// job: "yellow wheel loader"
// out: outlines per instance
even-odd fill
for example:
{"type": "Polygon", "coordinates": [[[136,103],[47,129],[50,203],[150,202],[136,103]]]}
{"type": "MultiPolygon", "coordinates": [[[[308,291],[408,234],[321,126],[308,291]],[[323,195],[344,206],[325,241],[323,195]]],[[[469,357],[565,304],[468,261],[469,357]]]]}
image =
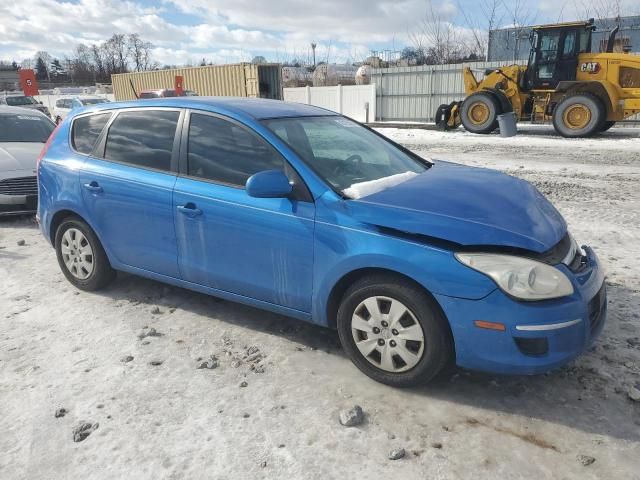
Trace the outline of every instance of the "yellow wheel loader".
{"type": "Polygon", "coordinates": [[[589,21],[539,26],[534,27],[531,34],[531,51],[527,66],[515,65],[487,70],[483,79],[478,81],[470,68],[466,66],[463,71],[466,98],[462,101],[440,106],[436,113],[436,124],[443,129],[457,128],[461,124],[470,132],[484,134],[494,131],[498,127],[497,116],[507,112],[514,112],[518,121],[530,121],[534,123],[552,122],[557,133],[565,137],[588,137],[608,129],[617,122],[640,112],[640,57],[626,52],[613,53],[618,27],[611,32],[605,53],[591,53],[591,36],[594,29],[593,20],[589,21]]]}

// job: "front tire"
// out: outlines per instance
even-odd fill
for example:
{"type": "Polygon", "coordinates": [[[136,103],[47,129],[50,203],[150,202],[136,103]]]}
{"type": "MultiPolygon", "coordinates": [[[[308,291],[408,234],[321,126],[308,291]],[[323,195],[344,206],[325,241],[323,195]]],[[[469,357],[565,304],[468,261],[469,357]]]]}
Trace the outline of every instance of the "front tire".
{"type": "Polygon", "coordinates": [[[408,387],[426,383],[437,375],[453,358],[453,350],[449,327],[438,305],[425,291],[407,280],[388,275],[376,275],[360,279],[346,291],[338,310],[337,319],[339,336],[345,352],[360,370],[374,380],[395,387],[408,387]]]}
{"type": "Polygon", "coordinates": [[[100,242],[90,226],[77,217],[71,217],[62,221],[56,230],[55,245],[58,262],[63,273],[70,283],[82,290],[89,291],[94,291],[105,287],[115,278],[116,274],[112,268],[100,242]]]}
{"type": "Polygon", "coordinates": [[[557,133],[564,137],[573,138],[589,137],[601,131],[606,118],[606,110],[601,100],[595,95],[588,93],[577,93],[566,97],[555,107],[553,114],[553,124],[557,133]]]}
{"type": "Polygon", "coordinates": [[[467,131],[479,134],[487,134],[493,132],[498,126],[497,116],[502,112],[498,101],[494,96],[489,93],[483,92],[478,92],[472,94],[466,98],[462,104],[461,111],[461,121],[467,131]]]}

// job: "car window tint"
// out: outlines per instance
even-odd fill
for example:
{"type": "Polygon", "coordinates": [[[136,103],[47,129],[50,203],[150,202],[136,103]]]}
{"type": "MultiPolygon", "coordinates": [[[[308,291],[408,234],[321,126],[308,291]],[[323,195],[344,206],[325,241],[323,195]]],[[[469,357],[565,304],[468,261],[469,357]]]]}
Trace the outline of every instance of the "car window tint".
{"type": "Polygon", "coordinates": [[[106,142],[105,159],[122,162],[143,167],[169,171],[171,166],[171,160],[174,138],[180,112],[174,111],[145,110],[145,111],[121,112],[110,126],[106,142]]]}
{"type": "Polygon", "coordinates": [[[110,117],[112,113],[105,113],[76,118],[78,119],[74,120],[72,132],[72,144],[74,149],[80,153],[89,154],[93,151],[95,144],[99,136],[110,117]]]}
{"type": "Polygon", "coordinates": [[[9,142],[45,143],[48,138],[54,129],[54,124],[48,119],[42,115],[38,114],[31,114],[27,111],[19,114],[5,113],[0,109],[0,143],[9,142]]]}
{"type": "Polygon", "coordinates": [[[240,186],[244,186],[249,177],[260,171],[285,168],[282,157],[265,141],[256,134],[231,122],[215,117],[206,115],[192,114],[189,129],[188,152],[188,174],[217,182],[240,186]]]}
{"type": "Polygon", "coordinates": [[[64,100],[57,100],[56,103],[56,107],[61,108],[63,108],[64,100]]]}

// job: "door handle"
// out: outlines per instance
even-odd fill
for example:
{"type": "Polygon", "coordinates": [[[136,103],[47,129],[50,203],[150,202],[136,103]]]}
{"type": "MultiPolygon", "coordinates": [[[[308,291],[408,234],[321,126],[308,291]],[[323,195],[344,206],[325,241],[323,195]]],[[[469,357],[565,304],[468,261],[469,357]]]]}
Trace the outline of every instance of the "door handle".
{"type": "Polygon", "coordinates": [[[183,214],[191,218],[201,215],[203,213],[201,209],[196,208],[195,204],[190,202],[182,206],[177,206],[178,211],[183,214]]]}
{"type": "Polygon", "coordinates": [[[93,193],[101,193],[103,192],[103,188],[99,186],[98,182],[94,181],[92,181],[92,182],[84,184],[84,188],[93,193]]]}

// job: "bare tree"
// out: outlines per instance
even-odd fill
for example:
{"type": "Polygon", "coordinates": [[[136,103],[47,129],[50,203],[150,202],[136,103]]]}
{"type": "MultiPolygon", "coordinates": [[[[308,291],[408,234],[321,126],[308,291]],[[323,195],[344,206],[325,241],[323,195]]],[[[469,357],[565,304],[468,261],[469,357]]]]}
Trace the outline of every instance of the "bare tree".
{"type": "Polygon", "coordinates": [[[527,0],[504,0],[504,6],[513,30],[514,40],[514,60],[517,60],[520,47],[523,41],[527,40],[529,33],[529,26],[533,24],[536,20],[537,14],[536,10],[532,8],[527,0]]]}
{"type": "Polygon", "coordinates": [[[417,31],[409,33],[409,37],[415,49],[427,64],[455,63],[462,61],[468,51],[459,28],[445,18],[445,16],[435,9],[433,3],[429,0],[425,15],[420,22],[417,31]]]}
{"type": "Polygon", "coordinates": [[[490,31],[501,25],[505,16],[505,8],[502,0],[479,0],[477,5],[478,10],[475,14],[471,14],[468,9],[463,6],[458,2],[458,9],[462,14],[465,25],[470,32],[471,36],[471,44],[467,48],[479,57],[486,60],[488,52],[489,40],[490,31]]]}
{"type": "Polygon", "coordinates": [[[134,65],[135,71],[145,71],[151,69],[153,65],[151,58],[151,52],[153,45],[149,42],[142,40],[139,34],[135,33],[128,36],[128,43],[129,55],[134,65]]]}
{"type": "Polygon", "coordinates": [[[128,71],[128,62],[129,52],[125,34],[114,34],[101,46],[105,54],[107,71],[108,74],[120,73],[124,73],[128,71]]]}

